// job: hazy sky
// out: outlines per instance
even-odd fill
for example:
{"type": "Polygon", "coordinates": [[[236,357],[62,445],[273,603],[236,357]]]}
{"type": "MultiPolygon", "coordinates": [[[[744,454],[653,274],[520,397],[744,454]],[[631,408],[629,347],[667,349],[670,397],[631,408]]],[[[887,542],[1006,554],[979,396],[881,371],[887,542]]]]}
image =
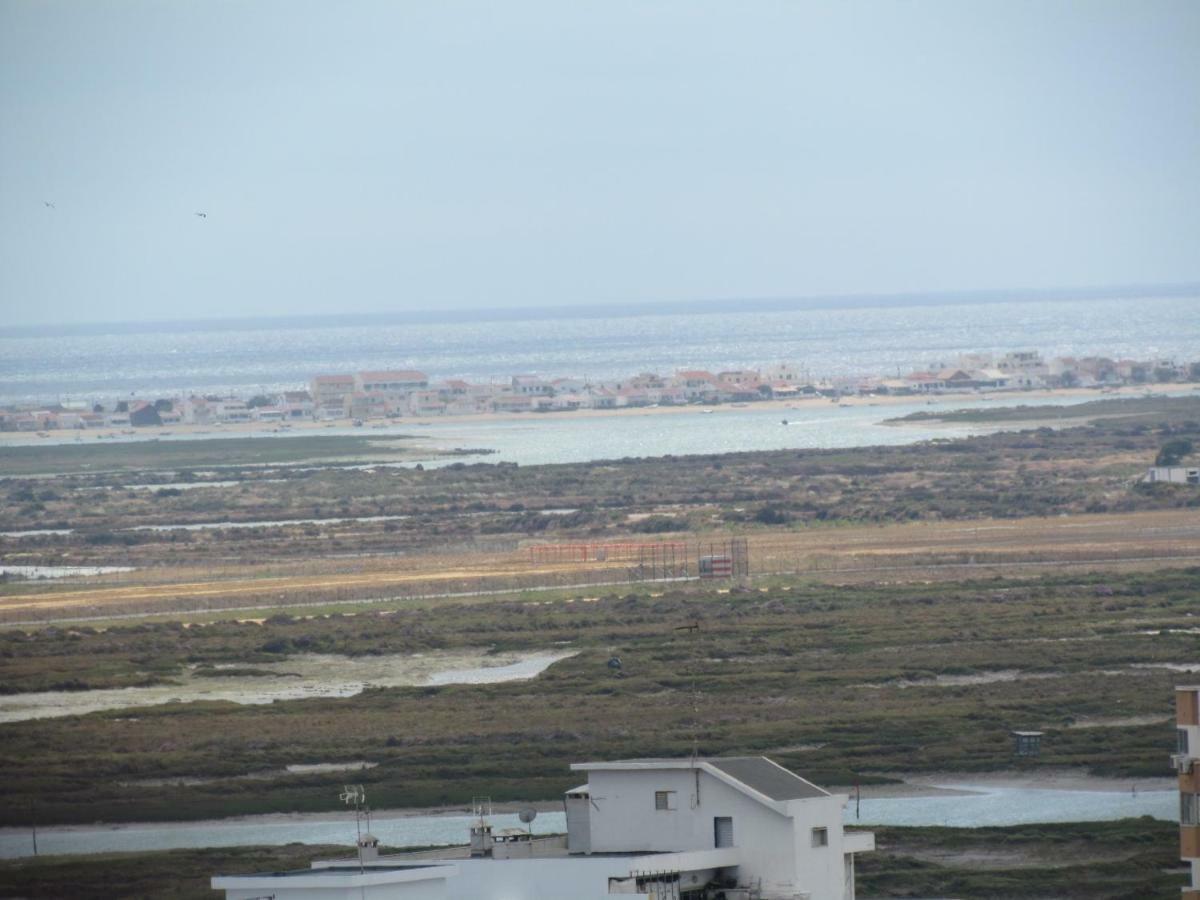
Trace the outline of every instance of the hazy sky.
{"type": "Polygon", "coordinates": [[[695,298],[1189,281],[1200,278],[1200,1],[942,2],[494,2],[271,2],[195,0],[0,0],[0,310],[6,323],[685,300],[695,298]]]}

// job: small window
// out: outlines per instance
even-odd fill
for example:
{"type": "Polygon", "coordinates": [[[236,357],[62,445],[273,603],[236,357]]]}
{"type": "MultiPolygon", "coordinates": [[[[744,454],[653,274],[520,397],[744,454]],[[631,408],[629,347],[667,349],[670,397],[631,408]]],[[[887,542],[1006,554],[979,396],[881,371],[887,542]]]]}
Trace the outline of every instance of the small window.
{"type": "Polygon", "coordinates": [[[1193,826],[1200,825],[1200,795],[1185,792],[1180,794],[1181,807],[1180,818],[1180,824],[1186,826],[1193,826]]]}
{"type": "Polygon", "coordinates": [[[828,829],[823,827],[818,828],[813,828],[811,841],[814,848],[823,847],[828,846],[828,829]]]}
{"type": "Polygon", "coordinates": [[[1188,754],[1189,752],[1188,730],[1181,728],[1177,730],[1177,753],[1182,754],[1188,754]]]}
{"type": "Polygon", "coordinates": [[[655,810],[676,810],[676,791],[655,791],[655,810]]]}

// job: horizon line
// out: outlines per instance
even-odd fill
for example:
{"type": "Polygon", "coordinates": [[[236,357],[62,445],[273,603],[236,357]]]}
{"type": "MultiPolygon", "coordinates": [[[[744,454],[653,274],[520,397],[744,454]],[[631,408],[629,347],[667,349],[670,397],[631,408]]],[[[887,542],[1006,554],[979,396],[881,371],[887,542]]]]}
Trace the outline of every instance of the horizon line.
{"type": "Polygon", "coordinates": [[[1200,293],[1200,281],[1179,282],[1040,288],[996,288],[840,294],[816,294],[793,296],[732,297],[687,300],[598,302],[576,305],[544,305],[501,307],[461,307],[337,313],[277,313],[241,316],[219,316],[171,319],[64,321],[0,326],[0,337],[45,336],[94,332],[107,328],[120,333],[164,332],[183,327],[189,330],[212,331],[274,327],[282,322],[333,325],[363,325],[390,322],[451,323],[465,321],[517,321],[543,318],[566,319],[621,318],[687,313],[701,314],[725,311],[734,303],[749,311],[765,312],[799,309],[871,308],[875,306],[933,306],[963,303],[1030,302],[1045,300],[1070,302],[1139,296],[1154,300],[1200,293]]]}

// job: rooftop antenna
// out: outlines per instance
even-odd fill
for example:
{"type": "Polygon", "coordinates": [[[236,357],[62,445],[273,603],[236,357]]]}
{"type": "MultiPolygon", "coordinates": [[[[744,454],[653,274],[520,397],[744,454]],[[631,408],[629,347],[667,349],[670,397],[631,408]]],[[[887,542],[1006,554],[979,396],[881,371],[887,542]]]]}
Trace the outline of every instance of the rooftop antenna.
{"type": "Polygon", "coordinates": [[[366,803],[365,788],[361,785],[345,785],[339,799],[348,805],[353,807],[355,811],[356,829],[356,844],[357,854],[360,865],[360,871],[366,871],[363,862],[363,836],[362,823],[365,815],[368,834],[370,833],[370,813],[366,803]]]}
{"type": "MultiPolygon", "coordinates": [[[[694,776],[695,790],[693,798],[693,808],[699,807],[700,801],[700,783],[698,766],[699,696],[696,677],[699,666],[698,656],[693,655],[693,659],[691,684],[692,704],[692,724],[690,766],[694,776]]],[[[696,636],[700,630],[700,625],[698,620],[689,625],[676,626],[675,630],[687,632],[689,636],[696,636]]],[[[699,650],[698,645],[694,645],[697,654],[699,650]]]]}

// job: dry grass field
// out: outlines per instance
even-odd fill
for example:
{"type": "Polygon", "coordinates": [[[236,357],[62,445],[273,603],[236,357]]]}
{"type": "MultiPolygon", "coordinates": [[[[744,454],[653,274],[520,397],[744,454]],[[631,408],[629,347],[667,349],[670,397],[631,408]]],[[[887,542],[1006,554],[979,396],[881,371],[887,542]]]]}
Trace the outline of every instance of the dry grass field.
{"type": "MultiPolygon", "coordinates": [[[[861,582],[866,580],[907,581],[1035,574],[1047,568],[1131,570],[1200,564],[1200,511],[1185,509],[1098,515],[830,526],[748,532],[751,575],[802,574],[827,583],[861,582]]],[[[228,564],[215,570],[191,566],[163,567],[90,579],[91,584],[39,584],[26,592],[13,584],[0,598],[0,623],[139,614],[184,613],[225,609],[284,609],[297,606],[576,585],[642,583],[645,573],[620,560],[549,563],[535,561],[527,548],[503,552],[484,551],[274,563],[271,567],[228,564]]],[[[662,533],[658,538],[688,544],[690,572],[694,578],[698,556],[711,545],[720,546],[730,535],[724,531],[707,535],[662,533]]]]}

